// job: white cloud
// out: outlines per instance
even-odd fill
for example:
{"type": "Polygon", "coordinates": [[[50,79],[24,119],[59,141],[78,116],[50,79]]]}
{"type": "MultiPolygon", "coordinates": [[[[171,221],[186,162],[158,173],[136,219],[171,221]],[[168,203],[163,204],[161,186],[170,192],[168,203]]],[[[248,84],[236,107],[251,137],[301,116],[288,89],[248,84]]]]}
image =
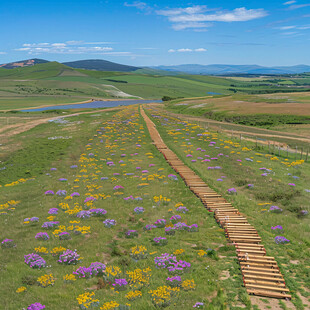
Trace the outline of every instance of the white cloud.
{"type": "Polygon", "coordinates": [[[282,4],[285,5],[290,5],[295,3],[298,1],[293,0],[292,1],[288,1],[282,4]]]}
{"type": "Polygon", "coordinates": [[[144,2],[138,1],[134,1],[133,3],[129,3],[125,2],[124,5],[124,6],[129,7],[134,7],[141,11],[143,11],[147,13],[151,13],[152,12],[152,8],[149,6],[144,2]]]}
{"type": "Polygon", "coordinates": [[[66,41],[65,43],[68,45],[94,45],[109,44],[113,44],[113,42],[93,42],[77,41],[74,40],[70,41],[66,41]]]}
{"type": "Polygon", "coordinates": [[[181,48],[179,49],[169,49],[168,52],[171,53],[179,52],[181,53],[196,52],[204,52],[208,51],[204,48],[198,48],[194,49],[190,48],[181,48]]]}
{"type": "Polygon", "coordinates": [[[6,52],[0,52],[0,55],[8,54],[6,52]]]}
{"type": "MultiPolygon", "coordinates": [[[[94,42],[88,42],[82,43],[78,46],[79,41],[69,41],[65,43],[26,43],[22,45],[23,47],[14,49],[17,51],[26,52],[29,54],[37,53],[36,54],[40,53],[61,54],[87,54],[85,53],[94,54],[99,54],[111,52],[113,51],[113,48],[108,46],[91,46],[94,42]]],[[[99,43],[101,42],[96,42],[99,43]]]]}
{"type": "Polygon", "coordinates": [[[64,43],[54,43],[52,44],[51,45],[51,46],[59,48],[57,47],[65,47],[68,45],[64,43]]]}
{"type": "Polygon", "coordinates": [[[113,47],[107,46],[100,46],[101,43],[107,43],[105,42],[95,42],[73,41],[68,41],[65,43],[27,43],[23,44],[21,48],[16,48],[15,51],[26,52],[31,55],[48,54],[82,54],[103,55],[118,56],[137,57],[141,57],[145,55],[135,54],[131,52],[125,51],[114,51],[113,47]],[[95,44],[97,46],[91,46],[95,44]]]}
{"type": "Polygon", "coordinates": [[[156,11],[156,12],[158,15],[167,16],[167,17],[172,16],[184,14],[195,14],[202,13],[206,11],[207,11],[207,6],[203,5],[198,5],[194,6],[185,8],[175,8],[171,9],[161,10],[156,11]]]}
{"type": "Polygon", "coordinates": [[[197,52],[206,52],[207,50],[203,48],[198,48],[193,51],[197,52]]]}
{"type": "Polygon", "coordinates": [[[290,32],[286,32],[282,33],[282,35],[289,36],[295,35],[299,33],[297,32],[294,31],[290,32]]]}
{"type": "Polygon", "coordinates": [[[157,15],[166,16],[171,23],[174,30],[195,29],[201,30],[206,28],[212,26],[212,24],[206,22],[243,22],[252,20],[264,17],[269,14],[263,9],[246,9],[245,7],[237,8],[231,11],[223,10],[225,11],[213,10],[214,12],[210,13],[211,10],[204,5],[198,5],[185,8],[176,8],[156,11],[157,15]]]}
{"type": "Polygon", "coordinates": [[[210,27],[214,24],[210,23],[194,22],[182,22],[180,23],[176,23],[172,25],[172,28],[175,30],[180,31],[178,30],[191,29],[198,30],[198,29],[206,31],[207,30],[206,28],[210,27]]]}
{"type": "Polygon", "coordinates": [[[301,30],[305,30],[310,29],[310,25],[299,26],[293,25],[291,26],[285,26],[274,28],[276,29],[285,30],[296,29],[301,30]]]}
{"type": "Polygon", "coordinates": [[[283,30],[287,30],[296,28],[296,26],[284,26],[276,28],[277,29],[283,30]]]}
{"type": "Polygon", "coordinates": [[[294,10],[303,8],[308,7],[310,6],[310,3],[306,3],[308,4],[304,4],[296,5],[298,4],[294,5],[296,4],[291,5],[286,9],[289,10],[294,10]]]}

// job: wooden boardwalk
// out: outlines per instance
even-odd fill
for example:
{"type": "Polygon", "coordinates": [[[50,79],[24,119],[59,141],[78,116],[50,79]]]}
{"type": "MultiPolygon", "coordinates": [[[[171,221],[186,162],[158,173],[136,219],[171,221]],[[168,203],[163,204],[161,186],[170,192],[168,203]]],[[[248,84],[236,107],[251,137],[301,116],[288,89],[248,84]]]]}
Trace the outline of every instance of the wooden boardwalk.
{"type": "Polygon", "coordinates": [[[166,160],[181,177],[190,189],[202,202],[207,209],[214,212],[215,219],[224,230],[227,237],[235,246],[243,277],[243,281],[248,293],[260,296],[279,298],[291,299],[291,296],[280,271],[277,263],[274,258],[266,255],[266,251],[256,230],[247,220],[245,216],[243,215],[220,195],[210,188],[207,185],[198,175],[181,161],[174,152],[169,149],[162,139],[154,124],[145,113],[141,107],[141,114],[145,121],[151,137],[155,146],[164,156],[166,160]]]}

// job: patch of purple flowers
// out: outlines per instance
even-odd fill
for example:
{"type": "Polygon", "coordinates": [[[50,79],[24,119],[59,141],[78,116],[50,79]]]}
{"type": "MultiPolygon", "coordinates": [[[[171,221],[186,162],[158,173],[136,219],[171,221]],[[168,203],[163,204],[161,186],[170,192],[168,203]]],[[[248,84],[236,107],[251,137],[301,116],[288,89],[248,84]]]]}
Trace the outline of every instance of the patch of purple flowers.
{"type": "Polygon", "coordinates": [[[27,307],[27,310],[41,310],[46,308],[45,305],[40,304],[42,303],[37,302],[33,304],[32,304],[27,307]]]}
{"type": "Polygon", "coordinates": [[[49,222],[44,222],[41,227],[44,228],[50,229],[53,228],[58,227],[59,223],[59,221],[51,221],[49,222]]]}
{"type": "Polygon", "coordinates": [[[104,223],[105,227],[110,228],[111,228],[111,227],[116,225],[116,221],[113,219],[106,219],[107,220],[103,221],[103,225],[104,223]]]}
{"type": "Polygon", "coordinates": [[[86,219],[90,218],[92,214],[91,212],[86,210],[83,210],[79,212],[75,215],[79,218],[82,219],[86,219]]]}
{"type": "Polygon", "coordinates": [[[269,210],[270,212],[277,213],[281,213],[283,210],[277,206],[271,206],[269,210]]]}
{"type": "Polygon", "coordinates": [[[181,286],[181,283],[182,281],[180,276],[175,276],[171,277],[168,277],[166,280],[166,281],[168,285],[169,286],[173,287],[177,287],[181,286]]]}
{"type": "Polygon", "coordinates": [[[168,243],[167,238],[163,237],[155,237],[153,240],[154,244],[159,246],[163,246],[167,244],[168,243]]]}
{"type": "Polygon", "coordinates": [[[182,206],[179,207],[175,210],[182,213],[185,213],[189,211],[186,207],[182,206]]]}
{"type": "Polygon", "coordinates": [[[45,192],[45,195],[54,195],[54,192],[51,190],[49,190],[45,192]]]}
{"type": "Polygon", "coordinates": [[[6,239],[8,238],[4,239],[1,243],[1,247],[4,248],[10,248],[15,247],[14,241],[11,239],[6,239]]]}
{"type": "Polygon", "coordinates": [[[273,230],[283,230],[283,227],[280,225],[278,225],[270,228],[273,230]]]}
{"type": "Polygon", "coordinates": [[[121,291],[121,290],[125,290],[128,284],[127,280],[123,278],[124,279],[115,279],[115,283],[112,284],[116,290],[121,291]]]}
{"type": "Polygon", "coordinates": [[[67,191],[65,190],[58,190],[56,193],[56,195],[61,196],[66,196],[67,195],[67,191]]]}
{"type": "Polygon", "coordinates": [[[136,214],[140,214],[144,212],[144,208],[142,207],[136,207],[134,210],[134,211],[136,214]]]}
{"type": "Polygon", "coordinates": [[[104,209],[99,208],[97,209],[90,209],[89,212],[91,212],[92,216],[96,216],[101,217],[99,216],[103,216],[108,212],[104,209]]]}
{"type": "Polygon", "coordinates": [[[49,208],[48,214],[58,214],[58,208],[51,208],[50,210],[49,208]]]}
{"type": "Polygon", "coordinates": [[[157,228],[161,228],[165,227],[166,223],[166,220],[164,219],[158,219],[154,224],[157,228]]]}
{"type": "Polygon", "coordinates": [[[24,255],[24,262],[29,266],[34,269],[38,269],[45,268],[46,266],[46,261],[39,255],[34,253],[30,253],[32,254],[24,255]]]}
{"type": "Polygon", "coordinates": [[[68,249],[62,253],[59,257],[58,263],[69,265],[74,265],[78,263],[80,259],[80,255],[76,252],[76,250],[73,251],[69,249],[68,249]]]}
{"type": "Polygon", "coordinates": [[[40,232],[36,234],[35,238],[38,240],[44,241],[49,240],[49,235],[45,232],[40,232]]]}
{"type": "Polygon", "coordinates": [[[275,239],[275,243],[278,244],[285,244],[290,242],[291,241],[282,236],[276,236],[275,239]]]}

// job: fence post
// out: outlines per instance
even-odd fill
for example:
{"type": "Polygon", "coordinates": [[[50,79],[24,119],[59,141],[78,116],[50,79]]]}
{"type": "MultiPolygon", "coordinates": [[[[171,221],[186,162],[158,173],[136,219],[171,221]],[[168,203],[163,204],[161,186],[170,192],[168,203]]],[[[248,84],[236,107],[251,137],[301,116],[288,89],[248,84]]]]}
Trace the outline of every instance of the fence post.
{"type": "Polygon", "coordinates": [[[288,159],[289,148],[287,145],[287,157],[288,159]]]}
{"type": "Polygon", "coordinates": [[[270,141],[268,141],[268,154],[270,154],[270,141]]]}
{"type": "Polygon", "coordinates": [[[297,146],[296,144],[295,153],[295,161],[297,158],[297,146]]]}
{"type": "Polygon", "coordinates": [[[303,146],[301,149],[301,155],[300,159],[302,160],[303,154],[303,146]]]}
{"type": "Polygon", "coordinates": [[[309,160],[308,159],[308,151],[310,150],[307,149],[306,157],[305,161],[309,160]]]}

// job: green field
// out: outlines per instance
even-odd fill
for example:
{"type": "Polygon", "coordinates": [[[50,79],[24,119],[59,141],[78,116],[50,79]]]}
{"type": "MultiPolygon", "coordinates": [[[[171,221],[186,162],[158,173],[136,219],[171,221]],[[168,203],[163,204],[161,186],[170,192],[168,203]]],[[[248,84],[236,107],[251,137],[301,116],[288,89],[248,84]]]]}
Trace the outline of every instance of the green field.
{"type": "Polygon", "coordinates": [[[236,93],[241,94],[258,94],[286,92],[304,92],[309,79],[308,75],[292,79],[274,80],[270,81],[245,79],[239,80],[209,76],[190,75],[186,74],[168,75],[164,71],[141,69],[131,73],[95,71],[71,68],[56,62],[50,62],[28,67],[9,69],[0,68],[0,110],[8,110],[35,106],[77,102],[91,99],[122,98],[160,99],[164,96],[172,98],[184,98],[205,96],[209,93],[216,93],[225,96],[236,93]]]}
{"type": "MultiPolygon", "coordinates": [[[[241,146],[237,141],[231,141],[229,136],[211,131],[207,133],[204,127],[168,116],[164,110],[147,108],[147,112],[155,123],[164,140],[175,153],[213,188],[240,210],[256,228],[267,250],[267,254],[275,257],[293,297],[290,302],[266,298],[250,297],[243,286],[241,274],[234,248],[228,243],[224,232],[198,199],[187,187],[178,174],[176,180],[170,177],[175,173],[152,143],[146,127],[137,107],[132,106],[119,111],[97,112],[67,118],[63,121],[49,122],[18,135],[10,137],[0,148],[5,151],[0,164],[0,209],[1,241],[6,238],[12,239],[17,247],[0,250],[1,268],[0,289],[2,293],[1,307],[6,310],[21,309],[36,301],[46,305],[47,309],[81,309],[78,297],[87,292],[95,294],[87,300],[98,299],[100,309],[115,309],[111,305],[112,300],[125,309],[158,309],[150,293],[167,284],[166,278],[171,276],[166,269],[155,268],[154,259],[164,253],[174,254],[178,259],[191,263],[191,270],[180,275],[183,283],[177,293],[166,295],[166,309],[192,309],[195,302],[203,302],[206,309],[222,310],[227,309],[265,309],[258,305],[264,304],[271,309],[278,307],[285,309],[307,309],[309,302],[309,270],[307,262],[309,258],[309,216],[301,216],[301,211],[308,211],[310,171],[309,163],[265,153],[264,150],[256,151],[254,143],[241,146]],[[65,283],[63,277],[71,274],[81,266],[88,266],[94,262],[99,262],[118,270],[117,275],[108,277],[107,272],[87,279],[76,277],[72,284],[65,283]],[[186,224],[198,224],[198,232],[176,231],[175,235],[165,235],[164,228],[158,228],[148,231],[143,228],[159,219],[166,219],[169,226],[173,225],[169,219],[178,213],[186,224]],[[75,265],[68,265],[57,263],[59,255],[50,253],[58,247],[75,250],[83,259],[75,265]],[[48,266],[39,270],[31,268],[24,263],[24,254],[37,253],[46,260],[48,266]],[[109,213],[104,217],[77,218],[77,212],[104,208],[109,213]],[[146,247],[149,257],[137,261],[132,259],[130,253],[135,245],[146,247]],[[286,245],[276,245],[274,239],[277,234],[270,228],[276,225],[283,225],[283,230],[277,233],[291,240],[286,245]],[[128,285],[117,293],[111,284],[118,278],[128,279],[128,285]],[[139,272],[138,269],[145,269],[149,276],[142,276],[143,282],[135,280],[130,281],[130,272],[139,272]],[[40,285],[40,276],[52,274],[53,280],[46,288],[40,285]],[[153,244],[153,237],[167,237],[168,244],[161,246],[153,244]],[[59,226],[49,229],[41,228],[43,222],[59,221],[59,226]],[[46,242],[34,238],[38,232],[47,232],[50,238],[46,242]],[[116,220],[116,226],[107,229],[102,222],[106,218],[116,220]],[[270,205],[277,205],[284,211],[279,214],[268,212],[270,205]],[[71,240],[61,240],[58,234],[62,231],[70,232],[71,240]],[[65,196],[43,194],[48,191],[66,190],[65,196]],[[138,236],[132,239],[125,237],[128,230],[137,230],[138,236]],[[130,300],[127,294],[137,290],[141,291],[135,300],[130,300]],[[209,163],[203,162],[197,158],[203,154],[213,159],[209,163]],[[267,177],[261,176],[260,166],[270,169],[267,177]],[[183,205],[190,211],[184,214],[177,212],[177,207],[183,205]],[[25,218],[38,217],[39,223],[29,224],[25,218]],[[227,195],[227,189],[233,187],[237,189],[237,195],[227,195]],[[146,210],[141,215],[134,212],[135,207],[142,207],[146,210]],[[222,170],[208,170],[213,165],[221,166],[222,170]],[[87,197],[96,197],[91,203],[83,202],[87,197]],[[58,214],[51,214],[51,208],[58,208],[58,214]],[[81,196],[71,197],[72,192],[78,192],[81,196]],[[253,188],[247,189],[248,182],[254,184],[253,188]],[[199,147],[205,148],[207,152],[201,153],[199,147]],[[211,140],[217,147],[208,146],[211,140]],[[123,186],[117,190],[113,189],[118,185],[123,186]],[[132,201],[131,197],[142,197],[132,201]],[[131,308],[124,307],[129,303],[131,308]]],[[[37,113],[39,118],[44,113],[37,113]]]]}

